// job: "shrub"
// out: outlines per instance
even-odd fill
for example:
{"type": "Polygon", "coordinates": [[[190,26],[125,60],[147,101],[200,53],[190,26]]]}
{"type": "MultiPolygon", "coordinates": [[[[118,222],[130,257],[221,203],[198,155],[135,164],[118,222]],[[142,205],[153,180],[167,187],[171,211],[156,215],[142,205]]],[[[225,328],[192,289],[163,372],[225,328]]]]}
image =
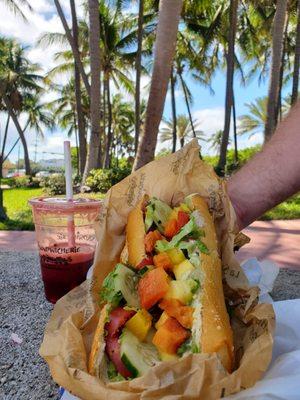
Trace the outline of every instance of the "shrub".
{"type": "Polygon", "coordinates": [[[40,182],[40,186],[44,188],[49,195],[58,195],[65,194],[66,192],[65,181],[65,177],[61,174],[56,173],[58,174],[52,174],[51,176],[42,178],[40,182]]]}
{"type": "MultiPolygon", "coordinates": [[[[255,146],[239,150],[238,152],[238,156],[239,160],[238,164],[236,165],[234,161],[234,151],[235,150],[231,149],[227,152],[226,169],[226,174],[230,175],[231,174],[236,170],[240,168],[250,160],[255,154],[261,150],[261,145],[257,145],[255,146]]],[[[205,162],[209,163],[211,165],[216,169],[218,162],[219,157],[217,156],[204,156],[203,158],[205,162]]]]}
{"type": "Polygon", "coordinates": [[[93,192],[98,192],[105,193],[114,185],[119,182],[131,173],[131,168],[127,165],[120,167],[114,167],[110,169],[95,169],[91,171],[86,181],[87,186],[89,186],[93,192]]]}
{"type": "Polygon", "coordinates": [[[30,183],[30,177],[28,176],[19,176],[14,178],[14,184],[13,186],[17,188],[25,187],[29,187],[30,183]]]}

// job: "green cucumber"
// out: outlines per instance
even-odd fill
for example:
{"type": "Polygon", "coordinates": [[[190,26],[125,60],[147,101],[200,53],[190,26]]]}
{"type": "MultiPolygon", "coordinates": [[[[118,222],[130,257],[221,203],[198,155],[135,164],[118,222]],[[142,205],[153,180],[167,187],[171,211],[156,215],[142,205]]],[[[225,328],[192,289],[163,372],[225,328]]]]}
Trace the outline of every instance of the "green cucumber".
{"type": "Polygon", "coordinates": [[[128,306],[136,308],[140,307],[136,286],[138,281],[137,277],[134,271],[126,267],[122,264],[117,264],[115,268],[115,274],[116,272],[115,281],[115,290],[121,292],[128,306]]]}
{"type": "Polygon", "coordinates": [[[138,282],[138,277],[136,273],[122,264],[118,263],[115,267],[114,270],[107,275],[103,282],[102,289],[100,293],[101,300],[112,304],[114,307],[118,306],[123,297],[129,307],[138,308],[140,307],[136,286],[138,282]]]}
{"type": "Polygon", "coordinates": [[[150,343],[143,343],[139,341],[137,337],[126,328],[124,328],[122,333],[120,337],[120,341],[121,359],[124,364],[128,370],[132,373],[133,378],[141,376],[145,373],[159,361],[159,356],[157,351],[154,345],[150,343]]]}

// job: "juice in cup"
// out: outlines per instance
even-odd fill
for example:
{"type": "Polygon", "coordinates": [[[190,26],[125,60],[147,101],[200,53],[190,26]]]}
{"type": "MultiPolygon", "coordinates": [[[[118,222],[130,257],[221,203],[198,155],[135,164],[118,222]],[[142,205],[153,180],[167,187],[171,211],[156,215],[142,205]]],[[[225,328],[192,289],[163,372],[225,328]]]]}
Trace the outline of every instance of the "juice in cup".
{"type": "Polygon", "coordinates": [[[98,220],[101,205],[100,201],[88,199],[80,199],[68,200],[60,198],[36,198],[29,201],[33,208],[33,212],[41,266],[42,277],[47,300],[54,304],[61,297],[69,291],[80,284],[86,279],[86,275],[93,262],[96,243],[95,228],[95,224],[98,220]]]}

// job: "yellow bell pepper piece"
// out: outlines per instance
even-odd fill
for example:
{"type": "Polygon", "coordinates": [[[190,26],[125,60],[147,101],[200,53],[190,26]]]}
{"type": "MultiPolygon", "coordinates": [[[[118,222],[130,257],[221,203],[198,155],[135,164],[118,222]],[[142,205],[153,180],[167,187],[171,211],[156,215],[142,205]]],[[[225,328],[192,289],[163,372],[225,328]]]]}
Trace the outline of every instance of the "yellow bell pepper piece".
{"type": "Polygon", "coordinates": [[[166,312],[165,310],[161,315],[158,321],[156,322],[155,327],[157,329],[159,329],[160,326],[164,324],[164,323],[169,317],[167,313],[166,312]]]}
{"type": "Polygon", "coordinates": [[[171,354],[159,351],[159,354],[162,361],[171,361],[177,359],[179,359],[179,356],[175,354],[171,354]]]}
{"type": "Polygon", "coordinates": [[[125,325],[140,341],[144,341],[151,327],[152,323],[152,316],[144,309],[140,309],[130,320],[129,319],[125,325]]]}
{"type": "Polygon", "coordinates": [[[185,259],[185,260],[174,266],[173,269],[174,275],[175,273],[176,280],[186,280],[191,272],[194,270],[194,266],[192,264],[189,260],[185,259]]]}
{"type": "Polygon", "coordinates": [[[180,209],[185,212],[188,213],[190,213],[191,210],[189,208],[185,203],[181,203],[180,205],[180,209]]]}
{"type": "Polygon", "coordinates": [[[185,260],[187,260],[186,259],[182,250],[175,248],[172,249],[167,251],[167,253],[173,265],[179,264],[185,260]]]}

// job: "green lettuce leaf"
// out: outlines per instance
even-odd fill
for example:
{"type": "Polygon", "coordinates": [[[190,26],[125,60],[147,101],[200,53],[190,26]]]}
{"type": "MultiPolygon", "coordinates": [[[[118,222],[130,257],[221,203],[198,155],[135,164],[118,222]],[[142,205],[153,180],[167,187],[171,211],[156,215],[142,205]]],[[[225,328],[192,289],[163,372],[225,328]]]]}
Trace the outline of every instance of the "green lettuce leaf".
{"type": "Polygon", "coordinates": [[[158,227],[159,231],[163,233],[165,224],[168,220],[169,216],[172,211],[172,208],[165,203],[158,199],[154,197],[150,199],[149,203],[146,208],[145,227],[147,232],[149,230],[153,223],[154,222],[157,227],[158,227]]]}
{"type": "Polygon", "coordinates": [[[177,356],[178,354],[181,358],[185,353],[189,352],[194,353],[199,353],[200,351],[199,347],[197,345],[193,340],[194,339],[188,339],[179,347],[177,351],[177,356]]]}
{"type": "Polygon", "coordinates": [[[116,368],[114,364],[110,361],[109,360],[107,367],[107,375],[110,381],[115,382],[124,381],[125,379],[122,375],[118,373],[116,368]]]}
{"type": "Polygon", "coordinates": [[[121,291],[115,289],[115,279],[117,275],[117,273],[115,269],[109,273],[104,280],[102,286],[100,293],[100,300],[103,302],[111,303],[112,307],[117,307],[119,304],[123,296],[122,295],[121,291]]]}

